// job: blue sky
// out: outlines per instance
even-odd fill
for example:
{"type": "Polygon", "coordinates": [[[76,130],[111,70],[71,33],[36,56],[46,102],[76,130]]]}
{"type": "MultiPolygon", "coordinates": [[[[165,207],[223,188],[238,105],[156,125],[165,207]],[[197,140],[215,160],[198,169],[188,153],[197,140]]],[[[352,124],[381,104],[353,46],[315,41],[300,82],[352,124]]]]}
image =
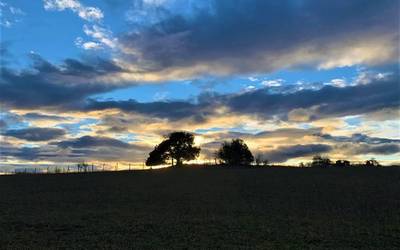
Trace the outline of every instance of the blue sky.
{"type": "Polygon", "coordinates": [[[310,0],[281,2],[252,0],[247,1],[139,0],[45,0],[41,1],[1,0],[1,29],[2,67],[0,99],[3,107],[1,118],[3,149],[2,165],[19,164],[48,164],[78,160],[115,161],[116,157],[108,158],[94,154],[90,149],[107,150],[103,146],[112,139],[128,142],[127,148],[108,148],[123,162],[142,162],[150,149],[168,133],[175,130],[185,130],[199,134],[197,141],[203,148],[201,159],[209,159],[218,142],[242,136],[254,153],[261,154],[273,161],[294,164],[308,159],[314,154],[326,154],[335,159],[344,158],[360,161],[373,157],[389,163],[398,161],[399,153],[398,92],[399,22],[397,1],[372,1],[367,3],[357,0],[324,3],[310,0]],[[76,142],[76,147],[61,148],[65,141],[76,142]],[[80,141],[89,137],[93,139],[85,148],[80,141]],[[24,156],[23,147],[37,148],[24,156]],[[363,140],[357,140],[358,133],[364,135],[363,140]],[[38,135],[32,141],[32,133],[38,135]]]}
{"type": "MultiPolygon", "coordinates": [[[[10,65],[16,68],[26,68],[32,63],[28,56],[32,53],[37,54],[49,61],[56,64],[60,63],[67,58],[77,58],[95,56],[109,56],[112,51],[102,50],[91,51],[80,48],[76,44],[77,37],[88,39],[82,27],[90,22],[81,18],[72,11],[68,10],[60,11],[53,10],[49,11],[44,8],[44,2],[38,1],[27,1],[18,0],[10,2],[3,1],[7,6],[21,10],[21,14],[14,15],[4,7],[3,18],[7,20],[15,20],[11,27],[2,29],[3,42],[12,56],[10,65]]],[[[324,82],[334,79],[342,78],[350,80],[357,76],[357,66],[350,66],[323,70],[319,70],[314,68],[282,70],[271,72],[267,74],[259,73],[220,77],[206,76],[192,79],[176,81],[166,81],[162,84],[136,86],[110,92],[97,96],[101,98],[128,99],[132,98],[144,102],[157,100],[161,98],[172,99],[186,99],[196,96],[206,89],[222,93],[233,93],[244,89],[249,86],[258,87],[263,80],[284,79],[286,83],[295,83],[299,81],[312,83],[317,82],[324,82]],[[260,79],[254,82],[248,81],[249,77],[260,79]],[[191,84],[194,80],[197,84],[191,84]]],[[[126,9],[133,8],[134,4],[129,4],[125,1],[120,1],[115,5],[106,1],[87,1],[88,6],[91,2],[96,2],[96,7],[102,10],[104,17],[99,23],[117,35],[134,26],[127,15],[134,10],[126,11],[126,9]]],[[[191,13],[180,8],[178,4],[171,4],[174,11],[187,13],[191,13]]]]}

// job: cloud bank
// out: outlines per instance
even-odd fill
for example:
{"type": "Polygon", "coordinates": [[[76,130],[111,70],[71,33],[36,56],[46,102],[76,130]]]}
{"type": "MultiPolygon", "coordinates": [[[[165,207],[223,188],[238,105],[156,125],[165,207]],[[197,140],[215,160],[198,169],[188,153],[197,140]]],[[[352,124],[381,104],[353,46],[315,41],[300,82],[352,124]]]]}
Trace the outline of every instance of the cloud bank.
{"type": "Polygon", "coordinates": [[[166,10],[169,15],[164,15],[160,21],[123,35],[120,40],[123,50],[128,55],[124,58],[139,69],[156,74],[163,74],[164,78],[170,75],[176,77],[190,77],[195,75],[208,74],[225,75],[229,74],[262,73],[284,68],[315,67],[324,69],[362,64],[373,65],[396,61],[399,55],[398,44],[399,40],[398,21],[399,2],[387,0],[366,2],[359,0],[323,2],[317,1],[297,1],[219,0],[209,2],[212,8],[202,9],[188,16],[166,10]]]}

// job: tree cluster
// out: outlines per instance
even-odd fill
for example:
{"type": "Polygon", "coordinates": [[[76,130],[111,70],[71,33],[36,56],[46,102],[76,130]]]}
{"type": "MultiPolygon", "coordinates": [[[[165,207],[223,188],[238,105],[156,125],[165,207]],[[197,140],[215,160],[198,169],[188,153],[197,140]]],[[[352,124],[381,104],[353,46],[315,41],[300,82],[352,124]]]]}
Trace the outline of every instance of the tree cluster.
{"type": "Polygon", "coordinates": [[[335,162],[331,161],[328,157],[324,157],[319,155],[315,155],[312,160],[312,162],[308,163],[305,164],[301,162],[299,165],[301,167],[349,167],[353,166],[358,167],[364,167],[362,166],[369,167],[377,167],[381,166],[379,162],[373,158],[364,162],[365,163],[351,163],[350,161],[346,160],[336,160],[335,162]]]}
{"type": "MultiPolygon", "coordinates": [[[[200,153],[200,148],[195,146],[194,145],[194,135],[187,132],[173,132],[167,136],[165,140],[158,144],[150,154],[146,161],[147,166],[163,165],[170,161],[172,166],[182,166],[183,162],[196,159],[200,153]]],[[[260,155],[258,155],[254,158],[246,143],[241,139],[231,139],[233,140],[223,142],[220,148],[215,153],[216,160],[221,164],[224,164],[232,166],[244,166],[252,164],[254,161],[257,166],[267,166],[269,162],[260,155]]],[[[374,159],[366,160],[365,164],[352,164],[347,160],[338,160],[334,163],[327,157],[316,155],[313,158],[311,163],[304,164],[300,163],[299,167],[326,167],[333,166],[338,167],[361,166],[375,167],[381,165],[374,159]]],[[[84,170],[86,165],[81,165],[84,170]]]]}
{"type": "MultiPolygon", "coordinates": [[[[172,132],[166,139],[156,146],[152,152],[151,151],[145,165],[150,166],[166,164],[170,160],[172,166],[181,166],[184,161],[188,161],[196,159],[199,155],[200,151],[199,147],[194,146],[194,135],[186,132],[172,132]]],[[[234,139],[230,142],[224,142],[221,148],[216,152],[216,156],[221,163],[231,165],[249,165],[255,160],[247,145],[240,139],[234,139]]]]}

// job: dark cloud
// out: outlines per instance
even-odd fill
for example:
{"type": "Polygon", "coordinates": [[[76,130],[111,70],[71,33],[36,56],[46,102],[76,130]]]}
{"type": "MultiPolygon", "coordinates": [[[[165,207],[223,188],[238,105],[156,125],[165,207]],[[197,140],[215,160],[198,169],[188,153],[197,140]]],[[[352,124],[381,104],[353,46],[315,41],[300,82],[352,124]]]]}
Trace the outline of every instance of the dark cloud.
{"type": "Polygon", "coordinates": [[[315,134],[320,132],[322,128],[311,128],[307,129],[289,128],[281,128],[283,129],[278,129],[271,131],[263,131],[256,134],[255,137],[271,138],[276,137],[299,138],[306,136],[315,134]]]}
{"type": "Polygon", "coordinates": [[[193,118],[195,122],[201,123],[215,115],[217,107],[228,107],[227,112],[255,115],[268,119],[276,116],[283,120],[288,120],[290,112],[300,109],[308,110],[312,113],[305,120],[315,120],[323,118],[362,114],[381,110],[385,108],[396,108],[400,107],[400,99],[398,94],[400,91],[400,84],[398,75],[394,75],[389,79],[376,80],[370,84],[342,87],[326,86],[320,89],[314,90],[303,90],[291,93],[270,93],[268,88],[265,88],[253,91],[230,95],[213,95],[199,96],[198,101],[194,103],[187,101],[164,101],[144,103],[140,103],[134,100],[120,101],[104,101],[90,100],[80,109],[88,111],[92,110],[119,109],[126,112],[133,112],[145,115],[173,120],[177,120],[187,118],[193,118]]]}
{"type": "MultiPolygon", "coordinates": [[[[228,140],[237,138],[248,139],[276,138],[286,138],[297,139],[302,138],[305,136],[311,136],[320,133],[321,128],[300,129],[298,128],[283,128],[279,129],[267,131],[263,131],[256,133],[251,133],[231,131],[215,133],[208,134],[204,134],[201,136],[211,138],[215,140],[219,143],[224,140],[228,140]]],[[[212,143],[206,145],[213,145],[212,143]]]]}
{"type": "Polygon", "coordinates": [[[6,142],[2,142],[0,149],[2,160],[6,161],[13,159],[17,159],[25,161],[48,161],[62,163],[66,163],[88,161],[100,161],[129,161],[136,162],[143,161],[147,154],[152,148],[145,146],[128,144],[115,139],[100,137],[87,139],[84,136],[75,140],[71,140],[57,143],[50,143],[50,145],[45,145],[33,147],[18,147],[6,142]]]}
{"type": "Polygon", "coordinates": [[[66,59],[61,67],[61,73],[68,75],[79,75],[87,77],[91,77],[96,76],[112,73],[124,72],[123,69],[112,62],[108,60],[98,58],[92,61],[84,62],[74,59],[66,59]]]}
{"type": "Polygon", "coordinates": [[[18,129],[11,129],[4,132],[3,135],[8,136],[9,136],[29,141],[46,141],[58,138],[65,135],[66,134],[65,130],[57,128],[46,128],[32,127],[34,128],[18,129]]]}
{"type": "Polygon", "coordinates": [[[86,62],[69,59],[65,60],[63,65],[57,66],[46,61],[37,55],[32,55],[33,63],[33,69],[18,72],[2,67],[0,77],[0,102],[4,105],[20,108],[29,108],[73,105],[83,100],[90,95],[105,92],[117,88],[117,86],[110,84],[95,82],[95,78],[110,73],[120,72],[124,71],[112,62],[102,59],[97,59],[86,62]]]}
{"type": "Polygon", "coordinates": [[[4,131],[2,130],[5,129],[7,127],[7,123],[3,120],[0,120],[0,131],[4,131]]]}
{"type": "Polygon", "coordinates": [[[367,154],[384,155],[388,155],[393,154],[400,153],[400,145],[395,143],[388,143],[376,145],[372,145],[364,143],[345,143],[347,144],[336,145],[335,148],[342,151],[346,154],[351,155],[363,155],[367,154]]]}
{"type": "Polygon", "coordinates": [[[100,57],[88,58],[84,60],[80,60],[69,58],[65,59],[60,65],[56,65],[52,64],[44,59],[38,54],[30,54],[30,58],[32,61],[32,69],[37,71],[37,73],[55,73],[66,76],[77,76],[92,77],[106,74],[111,73],[126,72],[125,70],[111,61],[100,57]]]}
{"type": "MultiPolygon", "coordinates": [[[[385,0],[379,1],[347,0],[323,2],[316,0],[293,1],[253,0],[217,0],[209,2],[212,8],[207,10],[201,9],[189,16],[171,13],[156,24],[144,28],[139,32],[128,33],[120,39],[124,46],[138,51],[137,56],[131,59],[145,70],[158,70],[175,67],[188,67],[196,65],[214,65],[207,68],[207,73],[218,73],[225,72],[234,73],[263,72],[283,67],[304,65],[327,61],[339,55],[329,54],[336,49],[357,42],[376,41],[377,38],[389,36],[389,43],[396,52],[398,37],[398,1],[385,0]],[[301,50],[308,52],[295,59],[295,53],[301,50]],[[284,58],[290,56],[290,60],[284,58]]],[[[397,60],[396,56],[392,55],[392,60],[397,60]]]]}
{"type": "Polygon", "coordinates": [[[309,144],[307,145],[303,145],[283,146],[279,147],[275,150],[270,151],[263,153],[264,158],[268,159],[271,162],[284,162],[290,159],[299,157],[310,156],[317,154],[321,154],[330,152],[332,149],[332,147],[328,145],[324,144],[309,144]]]}
{"type": "Polygon", "coordinates": [[[70,118],[68,117],[54,115],[50,115],[33,112],[31,112],[23,115],[23,116],[25,119],[34,120],[55,120],[57,121],[66,120],[70,118]]]}
{"type": "Polygon", "coordinates": [[[130,161],[135,162],[144,161],[148,153],[152,148],[134,145],[130,146],[132,147],[126,148],[120,148],[116,150],[112,148],[104,147],[99,147],[94,149],[92,148],[77,148],[71,149],[69,155],[75,158],[88,160],[91,159],[106,161],[130,161]]]}
{"type": "Polygon", "coordinates": [[[343,88],[330,86],[326,86],[318,90],[305,90],[287,94],[270,94],[267,89],[262,89],[233,96],[229,96],[225,97],[225,105],[235,112],[251,114],[258,114],[265,117],[270,117],[274,115],[278,115],[287,119],[288,112],[298,109],[308,109],[314,107],[313,113],[310,119],[318,119],[328,117],[336,117],[366,113],[392,107],[396,108],[400,106],[399,92],[400,88],[399,77],[396,75],[390,79],[384,80],[378,80],[370,84],[345,87],[343,88]]]}
{"type": "Polygon", "coordinates": [[[362,145],[355,150],[356,153],[359,154],[379,154],[384,155],[395,154],[400,152],[400,145],[396,144],[386,144],[384,145],[362,145]]]}
{"type": "Polygon", "coordinates": [[[316,136],[318,136],[324,139],[329,140],[336,142],[345,142],[360,143],[375,144],[396,143],[400,143],[400,140],[396,139],[383,138],[377,137],[371,137],[364,134],[358,133],[356,133],[349,137],[345,136],[333,136],[329,134],[316,134],[316,136]]]}
{"type": "Polygon", "coordinates": [[[194,104],[189,102],[183,101],[164,101],[145,103],[140,103],[134,100],[120,101],[103,101],[89,100],[86,105],[84,109],[87,110],[92,110],[117,109],[127,112],[133,112],[155,117],[162,118],[167,118],[171,120],[176,120],[185,118],[192,117],[198,122],[204,121],[205,117],[213,113],[213,107],[210,103],[206,103],[194,104]]]}
{"type": "Polygon", "coordinates": [[[11,158],[15,158],[27,161],[34,161],[42,159],[53,160],[58,158],[59,156],[56,150],[49,150],[42,147],[18,147],[6,142],[2,142],[0,145],[0,149],[2,160],[6,161],[11,158]]]}
{"type": "Polygon", "coordinates": [[[40,153],[39,148],[22,147],[22,148],[4,147],[3,146],[1,147],[2,157],[5,157],[5,159],[9,157],[12,157],[24,160],[32,161],[37,159],[38,158],[40,153]]]}
{"type": "Polygon", "coordinates": [[[132,146],[131,144],[115,139],[106,137],[105,137],[84,136],[79,138],[68,140],[53,143],[51,144],[56,145],[62,148],[81,148],[100,147],[128,148],[132,146]]]}

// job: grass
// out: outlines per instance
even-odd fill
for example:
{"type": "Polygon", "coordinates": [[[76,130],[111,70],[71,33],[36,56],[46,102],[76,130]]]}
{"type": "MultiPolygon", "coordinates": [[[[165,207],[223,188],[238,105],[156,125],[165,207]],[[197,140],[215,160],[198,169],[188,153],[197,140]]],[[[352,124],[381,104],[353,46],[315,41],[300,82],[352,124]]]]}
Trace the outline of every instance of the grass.
{"type": "Polygon", "coordinates": [[[0,248],[19,249],[35,248],[44,249],[120,249],[124,248],[153,249],[190,248],[257,249],[400,249],[400,168],[350,168],[346,169],[288,168],[242,169],[211,168],[165,169],[149,171],[92,173],[88,174],[22,175],[0,176],[0,248]]]}

